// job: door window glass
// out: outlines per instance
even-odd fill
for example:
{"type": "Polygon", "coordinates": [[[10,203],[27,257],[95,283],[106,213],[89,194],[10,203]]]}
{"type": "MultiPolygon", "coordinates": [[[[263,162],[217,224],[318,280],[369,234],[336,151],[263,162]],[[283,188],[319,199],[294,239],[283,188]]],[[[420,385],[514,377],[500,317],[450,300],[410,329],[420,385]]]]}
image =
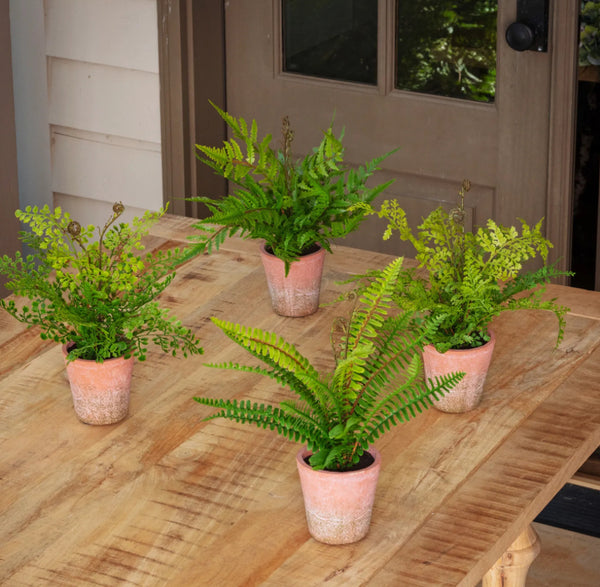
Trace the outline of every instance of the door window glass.
{"type": "Polygon", "coordinates": [[[589,66],[600,66],[600,0],[592,1],[587,0],[581,2],[580,19],[579,52],[579,65],[584,67],[589,66]]]}
{"type": "Polygon", "coordinates": [[[396,73],[395,88],[443,96],[488,102],[494,102],[496,69],[496,32],[497,0],[396,0],[396,73]]]}
{"type": "Polygon", "coordinates": [[[347,81],[377,85],[377,0],[282,0],[283,49],[283,69],[287,72],[347,81]]]}
{"type": "MultiPolygon", "coordinates": [[[[394,54],[394,88],[422,93],[487,102],[493,102],[495,93],[497,0],[389,0],[387,11],[395,20],[393,37],[390,41],[390,50],[385,49],[384,54],[394,54]]],[[[378,0],[282,0],[283,71],[323,78],[375,85],[385,82],[377,78],[378,32],[378,0]]]]}

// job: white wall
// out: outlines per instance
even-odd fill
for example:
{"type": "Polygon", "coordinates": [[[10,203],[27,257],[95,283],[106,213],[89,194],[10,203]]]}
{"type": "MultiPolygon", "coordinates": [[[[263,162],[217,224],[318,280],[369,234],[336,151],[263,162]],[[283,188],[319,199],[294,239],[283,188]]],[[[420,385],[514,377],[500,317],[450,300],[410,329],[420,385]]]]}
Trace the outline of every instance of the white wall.
{"type": "MultiPolygon", "coordinates": [[[[38,101],[46,118],[46,143],[40,131],[39,136],[51,162],[50,185],[54,205],[61,205],[82,222],[97,224],[103,221],[115,200],[125,203],[128,218],[146,209],[158,209],[162,204],[159,79],[158,70],[158,29],[156,0],[11,0],[11,19],[14,5],[29,6],[29,18],[18,33],[23,44],[41,38],[43,58],[47,71],[41,79],[39,71],[34,72],[38,87],[43,80],[43,91],[38,90],[38,101]]],[[[19,160],[19,168],[30,169],[34,161],[19,160]]]]}

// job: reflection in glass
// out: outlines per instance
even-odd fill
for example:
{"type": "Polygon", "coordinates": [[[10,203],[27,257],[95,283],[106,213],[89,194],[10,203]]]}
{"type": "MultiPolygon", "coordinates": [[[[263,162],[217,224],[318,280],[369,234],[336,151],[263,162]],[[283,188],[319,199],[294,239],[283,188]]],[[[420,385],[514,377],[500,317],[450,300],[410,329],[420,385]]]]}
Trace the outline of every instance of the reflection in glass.
{"type": "Polygon", "coordinates": [[[600,66],[600,1],[588,1],[581,2],[580,19],[579,56],[579,66],[600,66]]]}
{"type": "Polygon", "coordinates": [[[283,44],[284,48],[283,69],[287,72],[347,81],[371,84],[377,84],[377,0],[283,0],[282,5],[283,44]]]}
{"type": "Polygon", "coordinates": [[[396,88],[430,94],[488,102],[494,102],[496,69],[496,32],[497,0],[425,0],[417,2],[412,0],[396,0],[396,88]]]}

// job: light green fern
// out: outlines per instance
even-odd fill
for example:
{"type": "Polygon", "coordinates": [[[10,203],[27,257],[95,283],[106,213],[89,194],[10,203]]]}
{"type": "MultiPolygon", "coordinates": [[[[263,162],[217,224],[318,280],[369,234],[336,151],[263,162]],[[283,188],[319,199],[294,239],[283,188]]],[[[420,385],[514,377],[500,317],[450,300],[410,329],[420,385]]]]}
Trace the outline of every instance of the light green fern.
{"type": "Polygon", "coordinates": [[[392,183],[391,181],[374,187],[367,187],[366,183],[392,151],[354,169],[344,164],[343,131],[339,137],[335,136],[332,126],[325,130],[320,143],[312,152],[298,161],[293,160],[291,149],[293,136],[287,116],[282,123],[282,149],[271,148],[271,134],[259,140],[256,120],[249,124],[242,118],[234,117],[212,104],[231,130],[233,136],[220,147],[196,145],[198,159],[236,186],[232,194],[220,199],[203,196],[188,199],[206,204],[211,214],[194,225],[201,233],[190,237],[193,244],[189,251],[189,256],[218,249],[227,237],[235,235],[253,239],[263,239],[271,252],[284,261],[288,272],[289,264],[318,244],[330,252],[330,243],[332,239],[344,236],[357,229],[364,217],[364,211],[351,208],[358,203],[369,203],[392,183]]]}
{"type": "Polygon", "coordinates": [[[305,442],[312,453],[310,464],[315,469],[344,470],[350,468],[377,438],[395,425],[414,417],[432,404],[432,398],[438,398],[453,387],[462,377],[462,373],[452,374],[427,383],[422,380],[422,366],[419,352],[422,334],[414,325],[411,314],[405,312],[390,314],[392,298],[402,266],[402,259],[397,259],[384,269],[362,293],[348,319],[337,319],[331,329],[336,365],[332,373],[320,373],[295,347],[276,334],[212,318],[213,322],[232,340],[265,364],[267,368],[233,363],[208,364],[212,367],[264,375],[293,391],[298,398],[283,401],[277,406],[227,399],[196,397],[197,402],[219,410],[205,419],[222,418],[273,430],[294,441],[305,442]]]}
{"type": "MultiPolygon", "coordinates": [[[[464,229],[464,197],[471,184],[466,180],[459,192],[459,205],[449,212],[440,207],[425,218],[415,234],[410,228],[404,211],[395,200],[383,202],[378,212],[367,205],[363,209],[389,221],[382,238],[387,239],[396,231],[401,240],[410,242],[415,250],[418,269],[404,268],[399,277],[394,297],[398,305],[421,314],[425,319],[426,341],[433,344],[440,353],[447,350],[480,346],[489,340],[488,327],[493,318],[505,310],[526,309],[538,309],[553,311],[558,320],[557,346],[563,338],[567,308],[551,300],[542,299],[545,286],[552,278],[571,274],[545,265],[552,244],[542,235],[542,220],[532,227],[522,220],[520,228],[502,226],[490,219],[473,233],[464,229]],[[524,264],[539,255],[545,266],[533,271],[523,271],[524,264]]],[[[366,276],[367,281],[379,275],[376,271],[366,276]]]]}

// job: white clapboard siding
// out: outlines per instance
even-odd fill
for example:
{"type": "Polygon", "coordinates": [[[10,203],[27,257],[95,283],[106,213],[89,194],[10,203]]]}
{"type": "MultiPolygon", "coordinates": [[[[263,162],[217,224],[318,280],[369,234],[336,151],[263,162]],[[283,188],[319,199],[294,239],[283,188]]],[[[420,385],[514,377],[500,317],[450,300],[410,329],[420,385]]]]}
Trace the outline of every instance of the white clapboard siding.
{"type": "Polygon", "coordinates": [[[122,201],[125,205],[143,209],[157,209],[162,203],[162,185],[160,145],[148,143],[134,143],[133,141],[117,143],[108,139],[102,141],[90,140],[91,137],[78,133],[79,136],[69,136],[69,129],[53,129],[53,169],[52,188],[53,192],[111,203],[122,201]]]}
{"type": "MultiPolygon", "coordinates": [[[[59,193],[54,193],[54,205],[62,208],[63,210],[68,211],[72,218],[76,220],[83,225],[103,226],[105,222],[109,219],[112,213],[112,207],[113,203],[99,201],[87,198],[77,197],[59,193]]],[[[141,217],[147,208],[137,208],[126,204],[125,209],[120,219],[121,222],[130,223],[134,217],[141,217]]]]}
{"type": "Polygon", "coordinates": [[[144,71],[158,74],[158,44],[156,0],[46,0],[46,53],[50,56],[144,71]]]}
{"type": "Polygon", "coordinates": [[[55,125],[74,128],[109,135],[113,135],[160,143],[160,112],[159,79],[158,75],[146,72],[56,58],[51,58],[48,63],[49,71],[49,122],[55,125]]]}

